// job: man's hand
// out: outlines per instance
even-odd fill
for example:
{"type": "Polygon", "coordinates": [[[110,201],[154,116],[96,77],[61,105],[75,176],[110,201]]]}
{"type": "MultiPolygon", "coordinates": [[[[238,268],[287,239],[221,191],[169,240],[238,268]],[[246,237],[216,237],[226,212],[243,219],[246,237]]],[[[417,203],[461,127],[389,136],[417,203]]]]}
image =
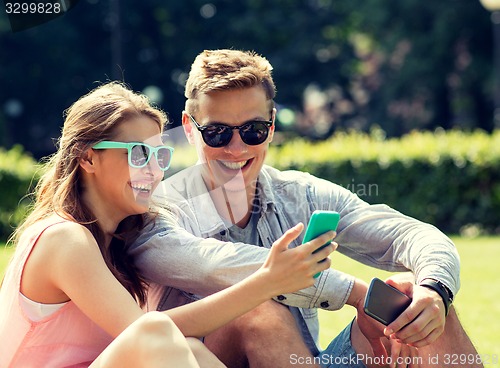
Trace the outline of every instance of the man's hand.
{"type": "MultiPolygon", "coordinates": [[[[418,368],[418,348],[403,343],[395,339],[388,339],[384,334],[384,325],[378,322],[374,319],[365,314],[363,309],[358,309],[356,320],[360,330],[368,341],[373,351],[374,357],[380,358],[374,362],[383,362],[388,364],[381,366],[393,368],[406,366],[414,368],[418,368]]],[[[375,366],[366,361],[365,363],[369,368],[375,366]]]]}
{"type": "Polygon", "coordinates": [[[358,325],[360,330],[365,337],[368,341],[373,350],[374,356],[384,358],[385,361],[388,356],[387,351],[381,339],[387,338],[384,334],[384,325],[383,325],[374,319],[370,317],[364,312],[362,302],[360,305],[356,307],[357,311],[356,321],[358,325]]]}
{"type": "Polygon", "coordinates": [[[418,348],[398,342],[397,340],[392,339],[388,339],[389,347],[385,347],[390,353],[389,368],[398,368],[402,367],[411,368],[420,368],[420,362],[418,348]]]}
{"type": "MultiPolygon", "coordinates": [[[[356,308],[357,312],[354,328],[358,328],[367,340],[373,353],[373,357],[381,358],[377,361],[392,362],[391,367],[397,367],[398,362],[419,361],[415,358],[418,354],[418,349],[403,343],[396,339],[389,339],[384,333],[385,326],[366,314],[364,311],[364,301],[368,287],[363,281],[356,279],[352,290],[347,302],[347,304],[351,305],[356,308]]],[[[410,365],[410,367],[418,367],[418,365],[410,365]]],[[[367,366],[371,368],[374,365],[368,364],[367,366]]]]}
{"type": "Polygon", "coordinates": [[[408,308],[394,321],[385,328],[384,332],[386,336],[392,339],[396,339],[400,342],[411,345],[418,348],[425,346],[433,342],[443,333],[445,324],[445,307],[443,301],[437,292],[421,286],[415,285],[413,281],[405,276],[396,275],[386,280],[388,284],[396,288],[412,298],[412,302],[408,308]]]}
{"type": "Polygon", "coordinates": [[[382,343],[382,339],[386,339],[384,332],[384,326],[364,313],[364,300],[369,286],[363,281],[359,279],[355,279],[353,287],[346,303],[356,308],[357,312],[355,323],[356,323],[359,329],[368,341],[372,349],[375,356],[386,359],[388,355],[386,349],[382,343]]]}

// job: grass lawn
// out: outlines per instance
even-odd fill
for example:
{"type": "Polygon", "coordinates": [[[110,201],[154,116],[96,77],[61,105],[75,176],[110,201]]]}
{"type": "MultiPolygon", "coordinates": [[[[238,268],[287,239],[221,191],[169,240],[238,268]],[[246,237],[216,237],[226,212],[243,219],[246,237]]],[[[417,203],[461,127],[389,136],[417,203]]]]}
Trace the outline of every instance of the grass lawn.
{"type": "Polygon", "coordinates": [[[10,247],[6,248],[4,244],[0,242],[0,279],[3,279],[4,272],[14,248],[10,247]]]}
{"type": "MultiPolygon", "coordinates": [[[[497,270],[496,263],[500,261],[500,237],[482,237],[477,239],[454,238],[461,257],[462,265],[461,279],[462,283],[460,292],[457,296],[454,303],[463,325],[480,353],[485,356],[500,355],[500,274],[497,270]]],[[[340,332],[354,316],[353,308],[347,307],[335,312],[320,311],[321,331],[320,340],[322,345],[326,346],[330,340],[340,332]]],[[[368,282],[373,277],[377,276],[383,279],[391,274],[361,265],[340,254],[333,254],[332,259],[332,266],[340,270],[354,275],[368,282]]],[[[0,278],[3,277],[4,270],[12,253],[13,248],[6,248],[0,245],[0,278]]]]}

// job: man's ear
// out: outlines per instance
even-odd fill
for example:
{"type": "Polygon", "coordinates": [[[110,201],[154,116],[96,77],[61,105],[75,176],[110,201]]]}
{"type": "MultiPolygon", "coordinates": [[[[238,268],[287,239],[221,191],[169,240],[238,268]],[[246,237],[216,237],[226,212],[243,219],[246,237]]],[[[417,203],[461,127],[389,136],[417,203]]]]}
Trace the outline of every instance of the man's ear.
{"type": "Polygon", "coordinates": [[[271,120],[272,118],[273,124],[270,128],[268,139],[268,142],[271,143],[273,139],[275,130],[276,122],[276,116],[277,112],[276,108],[273,108],[272,113],[271,120]]]}
{"type": "Polygon", "coordinates": [[[191,145],[195,145],[194,132],[193,125],[189,116],[187,112],[183,110],[182,117],[182,124],[186,138],[191,145]]]}
{"type": "Polygon", "coordinates": [[[94,173],[96,168],[95,167],[95,161],[97,154],[92,148],[89,148],[80,159],[79,164],[85,172],[90,173],[94,173]]]}

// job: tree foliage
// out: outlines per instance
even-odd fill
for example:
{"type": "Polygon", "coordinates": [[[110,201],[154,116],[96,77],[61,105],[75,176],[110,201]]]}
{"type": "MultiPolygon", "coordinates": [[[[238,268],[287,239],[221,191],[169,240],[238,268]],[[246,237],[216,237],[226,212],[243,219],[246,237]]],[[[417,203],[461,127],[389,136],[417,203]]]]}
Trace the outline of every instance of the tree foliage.
{"type": "Polygon", "coordinates": [[[82,0],[65,15],[48,23],[21,32],[11,33],[7,18],[0,18],[0,145],[8,147],[19,142],[37,157],[51,153],[63,122],[62,111],[79,97],[96,86],[95,82],[116,79],[124,80],[136,90],[143,90],[148,86],[158,86],[164,97],[158,104],[169,113],[174,125],[179,124],[184,101],[183,85],[194,57],[204,49],[223,48],[252,49],[266,56],[273,63],[279,106],[294,112],[296,126],[278,128],[322,139],[339,128],[351,127],[366,130],[376,123],[390,135],[399,135],[416,128],[455,127],[492,129],[492,71],[491,32],[488,12],[481,7],[479,1],[465,0],[424,1],[420,0],[383,1],[379,0],[215,0],[169,1],[159,0],[82,0]]]}

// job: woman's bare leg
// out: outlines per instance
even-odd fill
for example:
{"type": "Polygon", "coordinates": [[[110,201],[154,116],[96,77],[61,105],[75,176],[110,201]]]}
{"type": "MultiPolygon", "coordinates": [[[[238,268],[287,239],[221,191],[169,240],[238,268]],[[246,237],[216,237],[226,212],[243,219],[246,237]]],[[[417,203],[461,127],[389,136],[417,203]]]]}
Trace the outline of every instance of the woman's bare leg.
{"type": "Polygon", "coordinates": [[[201,368],[221,368],[226,367],[201,341],[195,338],[186,338],[187,342],[197,361],[201,368]]]}
{"type": "Polygon", "coordinates": [[[200,368],[200,367],[186,339],[171,319],[165,314],[158,312],[149,312],[137,320],[118,336],[99,356],[90,367],[95,368],[107,367],[128,368],[145,367],[200,368]]]}

